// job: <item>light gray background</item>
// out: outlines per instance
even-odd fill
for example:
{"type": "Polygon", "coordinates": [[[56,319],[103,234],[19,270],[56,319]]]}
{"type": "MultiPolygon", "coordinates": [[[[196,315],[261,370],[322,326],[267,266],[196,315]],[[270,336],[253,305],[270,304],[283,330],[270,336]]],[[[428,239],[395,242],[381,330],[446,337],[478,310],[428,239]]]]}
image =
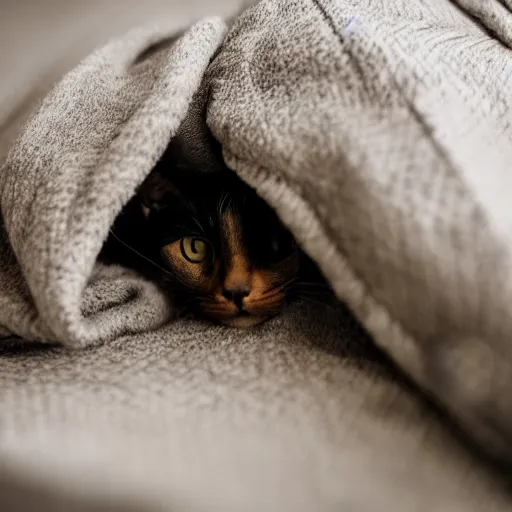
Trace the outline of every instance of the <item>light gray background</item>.
{"type": "Polygon", "coordinates": [[[78,60],[111,36],[122,33],[131,27],[167,16],[174,20],[178,29],[206,15],[228,15],[236,10],[241,0],[30,0],[0,0],[0,123],[39,79],[50,73],[73,66],[78,60]]]}

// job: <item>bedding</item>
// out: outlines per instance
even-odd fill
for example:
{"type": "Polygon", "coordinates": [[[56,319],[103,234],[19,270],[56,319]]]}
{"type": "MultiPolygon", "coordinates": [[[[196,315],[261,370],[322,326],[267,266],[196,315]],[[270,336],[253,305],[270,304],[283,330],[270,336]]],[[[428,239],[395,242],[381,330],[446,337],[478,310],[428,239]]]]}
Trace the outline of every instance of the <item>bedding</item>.
{"type": "Polygon", "coordinates": [[[0,347],[0,452],[5,472],[33,490],[51,488],[51,492],[128,508],[135,502],[148,510],[483,510],[509,510],[511,500],[500,477],[459,437],[459,427],[487,453],[507,465],[511,459],[511,410],[507,393],[511,380],[510,260],[509,164],[512,160],[509,121],[510,49],[507,29],[511,14],[507,3],[434,1],[262,0],[234,19],[206,18],[178,35],[163,23],[137,29],[97,50],[61,80],[22,129],[7,156],[0,175],[0,200],[3,222],[0,252],[0,327],[5,338],[0,347]],[[200,165],[208,165],[211,134],[221,143],[225,162],[268,201],[321,269],[341,301],[322,305],[300,302],[261,328],[245,332],[174,318],[172,303],[153,285],[125,268],[103,266],[95,261],[114,218],[142,182],[171,139],[180,140],[200,165]],[[418,390],[442,408],[438,411],[418,390]]]}

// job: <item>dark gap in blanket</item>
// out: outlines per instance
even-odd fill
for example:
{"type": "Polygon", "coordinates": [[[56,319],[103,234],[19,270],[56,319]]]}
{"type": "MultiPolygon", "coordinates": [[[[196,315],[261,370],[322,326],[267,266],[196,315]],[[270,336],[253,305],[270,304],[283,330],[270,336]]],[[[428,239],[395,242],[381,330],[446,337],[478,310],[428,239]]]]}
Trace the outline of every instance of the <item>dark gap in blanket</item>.
{"type": "Polygon", "coordinates": [[[149,46],[134,59],[133,64],[135,66],[139,65],[152,57],[156,54],[162,51],[167,49],[170,45],[174,44],[182,35],[183,31],[181,31],[177,34],[169,37],[159,41],[149,46]]]}
{"type": "MultiPolygon", "coordinates": [[[[456,8],[460,11],[462,15],[476,25],[489,37],[497,42],[502,46],[508,50],[511,50],[512,48],[501,36],[490,27],[483,22],[483,20],[476,15],[472,13],[467,9],[457,3],[452,2],[456,8]]],[[[497,0],[502,6],[508,10],[509,9],[501,0],[497,0]]]]}
{"type": "Polygon", "coordinates": [[[126,291],[125,295],[116,298],[111,300],[110,301],[106,300],[102,302],[100,297],[98,297],[98,302],[97,307],[92,307],[86,311],[82,310],[82,314],[84,318],[89,318],[105,312],[113,310],[115,308],[134,301],[138,297],[138,292],[135,288],[131,288],[126,291]]]}
{"type": "Polygon", "coordinates": [[[507,2],[507,0],[498,0],[499,3],[508,11],[512,14],[511,9],[511,8],[507,2]]]}
{"type": "Polygon", "coordinates": [[[417,389],[415,393],[419,400],[432,410],[434,417],[444,425],[450,435],[465,449],[471,453],[490,471],[497,476],[497,483],[502,487],[504,491],[512,495],[512,461],[508,461],[488,451],[483,445],[470,435],[468,430],[455,419],[448,414],[442,405],[438,404],[436,400],[427,393],[417,389]]]}
{"type": "Polygon", "coordinates": [[[61,350],[61,346],[55,343],[44,343],[32,341],[28,341],[22,338],[14,336],[7,337],[9,338],[0,339],[0,358],[15,358],[20,355],[25,356],[35,356],[40,354],[53,353],[61,350]]]}
{"type": "Polygon", "coordinates": [[[76,495],[71,491],[67,491],[62,487],[58,490],[52,489],[41,480],[28,478],[19,472],[14,475],[14,470],[9,467],[9,474],[0,474],[0,510],[7,511],[38,510],[40,512],[67,511],[80,512],[134,512],[143,510],[142,503],[135,503],[129,499],[111,498],[103,499],[98,496],[93,496],[82,493],[76,495]]]}

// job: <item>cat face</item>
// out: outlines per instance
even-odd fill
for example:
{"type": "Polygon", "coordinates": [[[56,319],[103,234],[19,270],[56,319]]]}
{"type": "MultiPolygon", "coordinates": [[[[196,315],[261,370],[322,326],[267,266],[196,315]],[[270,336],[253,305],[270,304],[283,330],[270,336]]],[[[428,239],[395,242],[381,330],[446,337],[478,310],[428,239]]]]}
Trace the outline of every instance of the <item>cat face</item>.
{"type": "Polygon", "coordinates": [[[156,241],[160,263],[168,270],[164,276],[185,307],[200,313],[223,324],[235,327],[249,327],[279,313],[285,302],[287,287],[298,273],[299,261],[298,249],[292,236],[284,227],[273,210],[248,186],[243,183],[230,171],[199,175],[192,172],[174,172],[168,177],[155,170],[140,190],[144,203],[144,213],[151,239],[156,241]]]}

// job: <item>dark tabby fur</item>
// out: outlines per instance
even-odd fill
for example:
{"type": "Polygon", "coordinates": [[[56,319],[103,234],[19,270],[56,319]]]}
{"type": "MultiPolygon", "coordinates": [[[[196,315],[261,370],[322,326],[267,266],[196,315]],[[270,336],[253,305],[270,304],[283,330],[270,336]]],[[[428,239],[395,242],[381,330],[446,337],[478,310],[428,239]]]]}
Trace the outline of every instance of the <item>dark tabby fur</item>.
{"type": "Polygon", "coordinates": [[[191,311],[226,325],[245,328],[261,322],[279,313],[293,288],[301,265],[309,261],[298,248],[291,234],[284,227],[273,210],[247,185],[228,169],[205,173],[192,169],[173,166],[163,159],[142,185],[137,195],[118,218],[103,251],[103,258],[135,268],[168,289],[183,310],[191,311]]]}

